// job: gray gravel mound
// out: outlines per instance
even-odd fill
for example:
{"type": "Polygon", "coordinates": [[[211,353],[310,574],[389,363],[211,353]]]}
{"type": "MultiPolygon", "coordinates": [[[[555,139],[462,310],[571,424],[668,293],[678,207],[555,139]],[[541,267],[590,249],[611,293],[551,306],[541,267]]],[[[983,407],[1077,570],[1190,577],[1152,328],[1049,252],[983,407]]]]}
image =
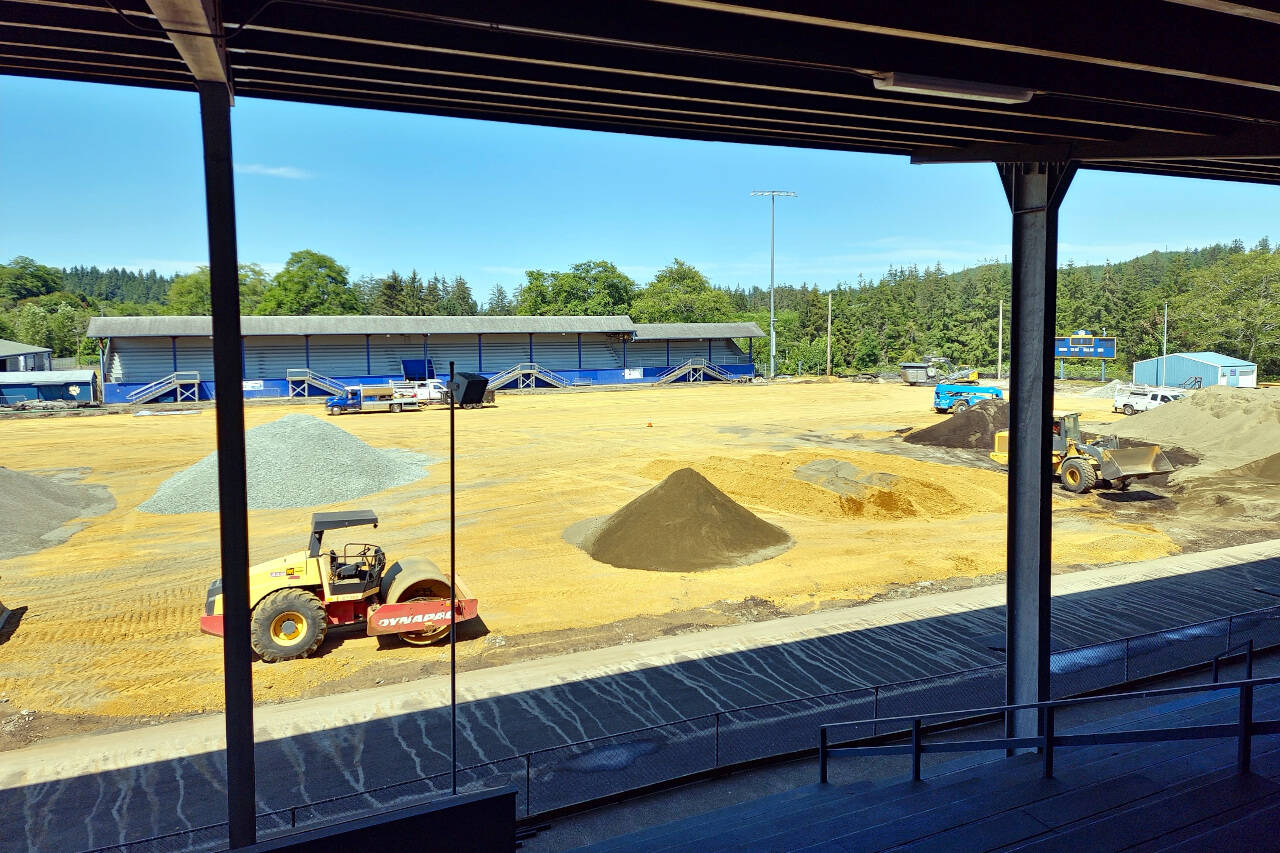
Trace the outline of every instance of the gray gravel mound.
{"type": "MultiPolygon", "coordinates": [[[[434,460],[426,456],[405,451],[377,449],[339,427],[311,415],[292,414],[246,431],[248,503],[250,509],[273,509],[318,506],[354,499],[422,479],[427,473],[424,466],[434,460]]],[[[216,452],[167,479],[139,509],[153,514],[177,514],[218,510],[216,452]]]]}
{"type": "Polygon", "coordinates": [[[1078,393],[1077,396],[1096,398],[1109,398],[1114,397],[1117,390],[1122,383],[1118,380],[1114,380],[1107,383],[1078,393]]]}
{"type": "Polygon", "coordinates": [[[76,482],[83,473],[74,471],[43,475],[22,472],[0,467],[0,516],[5,520],[0,526],[0,554],[7,557],[33,552],[64,541],[84,525],[67,525],[72,519],[100,515],[114,508],[115,502],[106,486],[83,484],[76,482]]]}

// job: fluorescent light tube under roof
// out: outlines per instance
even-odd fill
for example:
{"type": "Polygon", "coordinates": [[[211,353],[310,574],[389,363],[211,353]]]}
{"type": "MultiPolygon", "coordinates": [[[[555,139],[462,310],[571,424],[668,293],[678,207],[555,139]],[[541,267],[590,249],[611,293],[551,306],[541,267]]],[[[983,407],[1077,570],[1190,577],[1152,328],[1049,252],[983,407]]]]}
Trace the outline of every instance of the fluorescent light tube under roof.
{"type": "Polygon", "coordinates": [[[1018,87],[897,72],[891,72],[873,79],[875,89],[887,91],[1010,104],[1028,102],[1034,94],[1032,90],[1018,87]]]}

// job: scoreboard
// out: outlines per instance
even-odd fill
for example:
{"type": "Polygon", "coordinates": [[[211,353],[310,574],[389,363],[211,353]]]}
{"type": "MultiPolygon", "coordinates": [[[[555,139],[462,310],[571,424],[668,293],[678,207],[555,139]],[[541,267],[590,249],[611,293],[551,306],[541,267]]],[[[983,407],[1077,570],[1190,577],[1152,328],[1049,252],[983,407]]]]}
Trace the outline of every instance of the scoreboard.
{"type": "Polygon", "coordinates": [[[1055,337],[1054,358],[1060,358],[1115,359],[1117,350],[1115,337],[1106,337],[1096,336],[1085,333],[1068,336],[1055,337]]]}

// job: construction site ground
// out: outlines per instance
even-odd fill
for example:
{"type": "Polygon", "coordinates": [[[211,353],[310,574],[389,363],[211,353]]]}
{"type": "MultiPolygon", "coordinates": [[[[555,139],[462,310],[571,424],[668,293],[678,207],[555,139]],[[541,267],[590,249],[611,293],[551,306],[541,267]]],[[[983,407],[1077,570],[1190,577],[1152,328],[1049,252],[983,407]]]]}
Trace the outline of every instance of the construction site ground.
{"type": "MultiPolygon", "coordinates": [[[[1005,473],[982,452],[906,444],[900,433],[943,420],[930,406],[932,389],[888,384],[802,381],[787,383],[631,389],[625,393],[499,394],[497,407],[457,412],[457,572],[480,602],[482,620],[458,646],[459,668],[467,670],[902,596],[1000,582],[1005,561],[1005,473]],[[763,563],[697,572],[654,572],[619,568],[594,561],[564,537],[573,525],[610,514],[681,467],[693,467],[731,498],[791,535],[796,545],[763,563]],[[800,464],[833,458],[895,479],[895,500],[886,506],[849,502],[793,475],[800,464]]],[[[133,727],[222,709],[221,643],[196,630],[208,583],[219,574],[217,513],[154,515],[137,510],[163,482],[215,448],[213,408],[202,405],[196,413],[160,417],[26,418],[6,422],[6,466],[32,474],[83,473],[83,482],[107,486],[116,504],[63,543],[0,561],[0,600],[14,611],[0,632],[0,749],[19,748],[42,738],[133,727]]],[[[420,481],[337,505],[250,512],[251,558],[254,563],[304,548],[312,511],[371,507],[383,524],[354,538],[379,542],[391,559],[412,554],[448,567],[448,410],[327,418],[376,448],[411,450],[438,459],[420,481]]],[[[1054,571],[1128,562],[1274,537],[1273,529],[1215,511],[1211,501],[1185,501],[1162,484],[1080,496],[1055,491],[1054,571]]],[[[373,637],[334,631],[314,658],[253,667],[256,701],[279,702],[428,677],[447,671],[448,650],[381,644],[373,637]]],[[[1085,429],[1112,422],[1111,400],[1058,392],[1057,409],[1081,412],[1085,429]]],[[[249,428],[301,412],[324,414],[317,402],[247,405],[249,428]]],[[[341,469],[343,459],[307,460],[341,469]]]]}

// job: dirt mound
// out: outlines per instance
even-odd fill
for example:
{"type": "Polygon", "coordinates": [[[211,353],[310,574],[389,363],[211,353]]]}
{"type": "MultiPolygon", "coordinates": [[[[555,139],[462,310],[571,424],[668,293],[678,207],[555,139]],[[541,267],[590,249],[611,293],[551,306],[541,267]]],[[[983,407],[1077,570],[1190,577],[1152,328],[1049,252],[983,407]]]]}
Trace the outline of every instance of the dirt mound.
{"type": "Polygon", "coordinates": [[[967,449],[991,449],[996,431],[1009,428],[1009,405],[1006,400],[992,399],[983,401],[935,425],[914,431],[904,437],[904,441],[915,444],[967,449]]]}
{"type": "Polygon", "coordinates": [[[48,476],[21,472],[0,466],[0,516],[6,520],[0,527],[0,556],[9,557],[32,552],[63,542],[81,527],[65,524],[75,518],[99,515],[114,508],[116,503],[105,486],[79,484],[79,472],[63,472],[48,476]]]}
{"type": "Polygon", "coordinates": [[[765,560],[788,549],[794,542],[786,531],[763,520],[728,497],[692,468],[681,468],[601,522],[582,540],[581,547],[597,561],[624,568],[685,572],[744,565],[765,560]]]}
{"type": "Polygon", "coordinates": [[[1266,483],[1280,484],[1280,451],[1270,456],[1264,457],[1253,462],[1227,472],[1228,475],[1244,478],[1266,483]]]}
{"type": "Polygon", "coordinates": [[[877,453],[847,452],[836,454],[801,451],[784,454],[759,454],[744,458],[715,456],[698,459],[654,460],[639,473],[656,480],[693,463],[717,488],[750,507],[766,507],[781,513],[815,517],[894,521],[922,518],[960,517],[987,512],[1002,512],[1008,480],[1001,474],[877,453]]]}
{"type": "Polygon", "coordinates": [[[1118,436],[1162,444],[1173,444],[1198,452],[1202,458],[1197,474],[1239,467],[1272,456],[1280,445],[1280,389],[1242,389],[1223,386],[1213,386],[1193,393],[1184,398],[1138,414],[1115,423],[1111,430],[1118,436]]]}
{"type": "MultiPolygon", "coordinates": [[[[306,414],[291,414],[248,430],[245,437],[249,509],[269,509],[311,507],[351,500],[422,479],[427,473],[423,466],[431,460],[416,453],[376,449],[340,427],[306,414]]],[[[139,506],[140,511],[157,514],[177,514],[218,510],[217,461],[216,451],[169,478],[158,487],[154,495],[139,506]]]]}

